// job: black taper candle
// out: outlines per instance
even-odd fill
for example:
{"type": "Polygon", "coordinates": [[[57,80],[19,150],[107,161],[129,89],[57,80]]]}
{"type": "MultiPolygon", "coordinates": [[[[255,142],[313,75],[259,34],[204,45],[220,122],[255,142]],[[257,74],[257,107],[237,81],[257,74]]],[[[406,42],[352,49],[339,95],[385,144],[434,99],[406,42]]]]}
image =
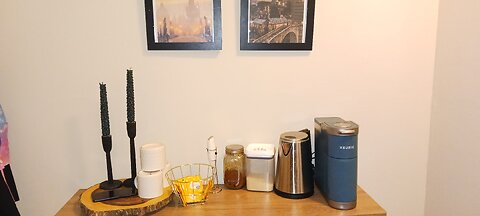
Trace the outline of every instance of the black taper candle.
{"type": "Polygon", "coordinates": [[[100,188],[106,190],[112,190],[121,186],[122,181],[114,180],[113,178],[113,174],[111,162],[111,158],[110,154],[112,147],[112,138],[110,134],[109,116],[108,111],[108,102],[107,97],[106,84],[100,82],[100,105],[101,115],[102,137],[102,144],[106,155],[107,173],[107,181],[105,181],[100,184],[100,188]]]}
{"type": "Polygon", "coordinates": [[[130,122],[134,122],[135,120],[135,106],[134,91],[133,74],[133,70],[129,69],[127,71],[127,84],[126,88],[127,94],[127,121],[130,122]]]}
{"type": "Polygon", "coordinates": [[[133,70],[127,68],[127,78],[126,76],[127,82],[126,88],[127,96],[127,120],[126,124],[128,137],[130,138],[130,149],[131,171],[131,178],[124,181],[125,186],[134,188],[134,180],[136,177],[136,164],[135,141],[136,133],[135,110],[134,91],[133,74],[133,70]]]}
{"type": "Polygon", "coordinates": [[[110,134],[110,130],[109,117],[108,106],[107,95],[106,84],[102,83],[100,83],[100,102],[101,120],[102,135],[105,136],[111,135],[110,134]]]}

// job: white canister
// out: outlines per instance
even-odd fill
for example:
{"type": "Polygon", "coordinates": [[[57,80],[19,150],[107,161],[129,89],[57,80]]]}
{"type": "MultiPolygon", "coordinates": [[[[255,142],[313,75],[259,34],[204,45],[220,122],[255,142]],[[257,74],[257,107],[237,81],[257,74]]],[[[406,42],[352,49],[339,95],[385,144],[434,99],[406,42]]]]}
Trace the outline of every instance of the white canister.
{"type": "Polygon", "coordinates": [[[273,144],[252,143],[247,146],[245,151],[246,157],[246,182],[247,190],[256,191],[272,191],[273,189],[275,174],[275,164],[274,159],[275,149],[273,144]]]}
{"type": "Polygon", "coordinates": [[[142,146],[140,150],[141,166],[141,170],[146,171],[152,172],[153,171],[158,171],[162,170],[165,166],[166,161],[165,150],[165,146],[161,144],[153,143],[151,144],[146,144],[142,146]]]}
{"type": "Polygon", "coordinates": [[[136,179],[136,185],[138,189],[138,196],[142,198],[149,199],[161,196],[163,193],[163,175],[162,171],[148,172],[144,171],[140,171],[137,176],[136,179]]]}

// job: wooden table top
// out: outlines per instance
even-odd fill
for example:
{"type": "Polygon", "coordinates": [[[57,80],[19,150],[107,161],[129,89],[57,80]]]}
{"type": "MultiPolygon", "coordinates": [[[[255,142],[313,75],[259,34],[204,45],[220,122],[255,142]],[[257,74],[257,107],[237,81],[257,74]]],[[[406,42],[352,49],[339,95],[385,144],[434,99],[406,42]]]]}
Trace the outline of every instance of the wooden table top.
{"type": "MultiPolygon", "coordinates": [[[[178,199],[174,199],[170,204],[153,215],[190,215],[194,216],[211,215],[243,215],[248,216],[273,215],[277,216],[286,215],[303,215],[312,216],[316,215],[325,216],[386,216],[385,210],[374,201],[362,188],[357,187],[357,206],[355,209],[343,211],[334,209],[328,206],[325,200],[321,195],[317,189],[312,197],[301,199],[288,199],[280,197],[273,192],[252,192],[244,189],[238,190],[233,190],[223,189],[221,193],[210,194],[206,203],[202,205],[183,207],[179,203],[178,199]]],[[[59,211],[56,215],[61,216],[78,216],[82,215],[79,203],[79,199],[84,189],[76,192],[72,197],[59,211]]]]}

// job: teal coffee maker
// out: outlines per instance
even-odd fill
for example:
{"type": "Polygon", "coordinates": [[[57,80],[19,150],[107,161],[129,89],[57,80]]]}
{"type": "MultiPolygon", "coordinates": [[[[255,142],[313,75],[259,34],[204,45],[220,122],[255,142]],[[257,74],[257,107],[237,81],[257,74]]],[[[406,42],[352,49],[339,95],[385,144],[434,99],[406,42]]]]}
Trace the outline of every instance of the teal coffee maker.
{"type": "Polygon", "coordinates": [[[320,118],[315,118],[315,170],[314,175],[315,183],[318,187],[330,206],[337,209],[344,210],[356,208],[357,192],[356,194],[357,178],[357,159],[358,153],[357,138],[359,129],[357,124],[351,121],[346,121],[337,117],[324,117],[320,118]]]}

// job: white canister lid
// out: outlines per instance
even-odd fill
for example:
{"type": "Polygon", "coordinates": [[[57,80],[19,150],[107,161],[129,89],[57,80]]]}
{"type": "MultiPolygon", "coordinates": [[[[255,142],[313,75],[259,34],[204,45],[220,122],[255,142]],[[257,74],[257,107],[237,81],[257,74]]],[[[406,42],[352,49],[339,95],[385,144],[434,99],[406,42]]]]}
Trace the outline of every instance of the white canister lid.
{"type": "Polygon", "coordinates": [[[245,153],[248,158],[273,158],[273,157],[275,153],[275,149],[273,144],[257,143],[250,143],[252,144],[248,144],[246,148],[245,153]]]}

